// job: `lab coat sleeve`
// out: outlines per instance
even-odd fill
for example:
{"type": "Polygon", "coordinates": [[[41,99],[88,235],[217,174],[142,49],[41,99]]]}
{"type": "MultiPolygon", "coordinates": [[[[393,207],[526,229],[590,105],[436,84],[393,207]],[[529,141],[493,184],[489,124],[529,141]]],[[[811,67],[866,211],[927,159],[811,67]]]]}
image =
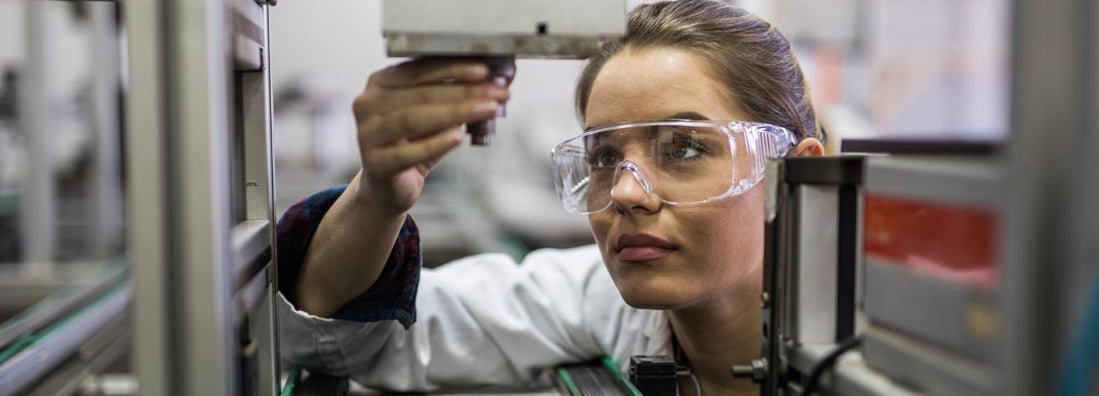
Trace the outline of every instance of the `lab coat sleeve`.
{"type": "Polygon", "coordinates": [[[593,247],[533,252],[520,265],[504,254],[477,255],[420,274],[418,237],[409,218],[379,282],[389,274],[395,279],[382,288],[377,285],[342,308],[331,318],[321,318],[297,309],[293,304],[292,285],[313,232],[342,189],[335,189],[316,194],[286,213],[279,225],[280,294],[278,298],[281,354],[291,362],[311,371],[349,377],[366,386],[405,391],[424,391],[444,387],[460,387],[486,385],[521,385],[530,382],[541,369],[597,357],[604,353],[584,317],[584,292],[595,271],[602,271],[598,251],[593,247]]]}
{"type": "Polygon", "coordinates": [[[518,266],[509,256],[498,254],[477,255],[445,265],[436,270],[424,270],[417,298],[418,322],[406,329],[392,321],[366,323],[316,317],[296,309],[283,298],[280,304],[281,337],[284,356],[308,369],[351,378],[365,386],[404,391],[428,391],[442,387],[462,387],[488,385],[522,385],[530,383],[541,370],[565,363],[582,361],[598,357],[605,353],[586,320],[584,290],[595,271],[602,271],[598,251],[592,247],[564,250],[542,250],[532,253],[518,266]]]}

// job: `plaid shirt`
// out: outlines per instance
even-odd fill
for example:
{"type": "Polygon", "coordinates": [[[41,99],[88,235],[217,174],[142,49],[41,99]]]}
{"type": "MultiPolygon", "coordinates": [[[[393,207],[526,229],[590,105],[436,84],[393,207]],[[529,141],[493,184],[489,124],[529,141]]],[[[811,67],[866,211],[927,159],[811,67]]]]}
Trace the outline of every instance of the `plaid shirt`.
{"type": "MultiPolygon", "coordinates": [[[[361,322],[373,322],[389,320],[396,320],[406,328],[416,321],[415,303],[422,264],[418,230],[411,217],[407,217],[382,272],[376,282],[365,292],[350,301],[333,314],[331,318],[361,322]]],[[[277,226],[277,257],[280,292],[292,303],[296,302],[295,294],[296,286],[309,244],[325,214],[347,187],[342,186],[316,193],[290,207],[280,219],[277,226]]]]}

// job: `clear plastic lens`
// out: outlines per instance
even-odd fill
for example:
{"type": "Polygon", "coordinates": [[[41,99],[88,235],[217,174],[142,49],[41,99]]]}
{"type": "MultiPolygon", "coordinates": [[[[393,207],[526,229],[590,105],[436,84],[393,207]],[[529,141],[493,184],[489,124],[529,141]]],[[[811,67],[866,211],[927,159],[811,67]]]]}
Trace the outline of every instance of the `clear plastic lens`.
{"type": "Polygon", "coordinates": [[[738,122],[727,124],[687,121],[667,121],[623,125],[591,131],[557,145],[552,154],[557,192],[567,211],[575,213],[590,213],[603,210],[610,205],[612,195],[622,183],[636,183],[648,192],[671,204],[697,203],[740,193],[755,185],[761,177],[764,157],[784,155],[792,140],[792,135],[784,129],[768,125],[738,122]]]}

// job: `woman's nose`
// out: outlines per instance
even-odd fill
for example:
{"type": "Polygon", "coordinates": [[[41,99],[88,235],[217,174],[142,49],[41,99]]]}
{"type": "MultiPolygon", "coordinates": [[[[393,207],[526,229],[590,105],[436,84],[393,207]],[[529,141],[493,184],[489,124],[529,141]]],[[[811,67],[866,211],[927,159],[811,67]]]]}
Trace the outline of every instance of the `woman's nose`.
{"type": "Polygon", "coordinates": [[[659,209],[661,200],[653,192],[651,185],[637,166],[631,162],[625,160],[618,168],[616,178],[610,194],[613,206],[620,212],[624,213],[628,211],[641,210],[649,212],[654,212],[659,209]]]}

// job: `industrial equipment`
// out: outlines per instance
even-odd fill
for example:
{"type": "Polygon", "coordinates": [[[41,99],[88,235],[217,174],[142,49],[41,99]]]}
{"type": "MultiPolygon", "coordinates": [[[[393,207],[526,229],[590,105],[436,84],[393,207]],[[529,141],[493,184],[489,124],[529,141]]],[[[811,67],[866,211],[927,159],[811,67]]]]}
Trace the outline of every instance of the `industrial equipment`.
{"type": "MultiPolygon", "coordinates": [[[[515,76],[514,58],[545,58],[584,59],[599,52],[599,42],[626,34],[626,5],[624,0],[576,0],[554,1],[524,0],[476,0],[454,1],[422,0],[384,0],[382,25],[389,57],[453,57],[482,59],[490,69],[490,79],[505,83],[515,76]]],[[[495,120],[466,125],[474,145],[488,145],[495,130],[495,120]]],[[[497,113],[501,117],[507,113],[502,104],[497,113]]]]}

